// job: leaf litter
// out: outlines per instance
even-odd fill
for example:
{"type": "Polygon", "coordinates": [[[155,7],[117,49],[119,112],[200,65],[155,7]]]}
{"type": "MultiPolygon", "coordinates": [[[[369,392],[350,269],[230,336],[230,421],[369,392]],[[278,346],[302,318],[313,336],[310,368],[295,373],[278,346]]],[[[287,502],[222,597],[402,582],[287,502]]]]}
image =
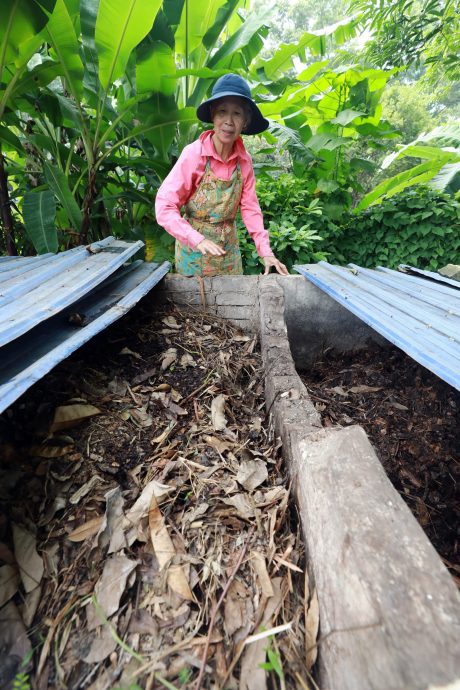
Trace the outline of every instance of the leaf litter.
{"type": "Polygon", "coordinates": [[[316,593],[310,592],[299,525],[280,455],[280,445],[265,417],[262,363],[256,340],[215,316],[172,308],[153,315],[140,305],[125,319],[63,363],[0,417],[0,433],[2,437],[0,539],[0,639],[4,660],[0,686],[9,687],[19,670],[27,670],[34,690],[50,687],[101,690],[168,687],[261,690],[272,688],[317,688],[310,672],[315,661],[318,624],[316,593]]]}

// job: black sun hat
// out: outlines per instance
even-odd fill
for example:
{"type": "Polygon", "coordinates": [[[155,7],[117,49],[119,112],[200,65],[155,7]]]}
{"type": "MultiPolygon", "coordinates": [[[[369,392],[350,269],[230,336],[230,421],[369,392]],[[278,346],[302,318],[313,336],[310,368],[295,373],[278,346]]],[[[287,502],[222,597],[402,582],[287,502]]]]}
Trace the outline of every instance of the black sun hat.
{"type": "Polygon", "coordinates": [[[243,134],[255,135],[264,131],[268,128],[269,124],[268,120],[264,118],[262,114],[252,98],[248,84],[243,78],[236,74],[226,74],[218,79],[214,85],[211,97],[200,105],[197,109],[197,117],[203,122],[208,123],[212,123],[211,110],[210,106],[213,101],[228,96],[236,96],[242,98],[249,104],[251,111],[251,120],[248,126],[243,130],[243,134]]]}

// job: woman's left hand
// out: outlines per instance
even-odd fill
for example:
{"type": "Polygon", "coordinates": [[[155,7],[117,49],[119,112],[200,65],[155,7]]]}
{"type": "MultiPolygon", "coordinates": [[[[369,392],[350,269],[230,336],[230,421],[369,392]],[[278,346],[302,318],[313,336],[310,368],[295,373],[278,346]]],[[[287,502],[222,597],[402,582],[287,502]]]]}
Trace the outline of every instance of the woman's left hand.
{"type": "Polygon", "coordinates": [[[275,256],[267,256],[262,258],[264,262],[265,268],[264,275],[268,275],[272,266],[274,267],[279,274],[284,275],[289,275],[288,270],[285,265],[278,260],[275,256]]]}

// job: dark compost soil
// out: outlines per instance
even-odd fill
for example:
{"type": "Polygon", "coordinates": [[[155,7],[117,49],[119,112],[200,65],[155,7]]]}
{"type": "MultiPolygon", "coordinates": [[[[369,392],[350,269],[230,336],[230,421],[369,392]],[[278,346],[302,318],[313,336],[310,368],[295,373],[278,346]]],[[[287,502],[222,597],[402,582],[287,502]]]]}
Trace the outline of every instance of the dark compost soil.
{"type": "Polygon", "coordinates": [[[308,374],[303,373],[302,378],[326,426],[359,424],[364,427],[389,477],[417,518],[460,586],[460,393],[396,348],[374,346],[368,349],[346,354],[327,353],[308,374]]]}

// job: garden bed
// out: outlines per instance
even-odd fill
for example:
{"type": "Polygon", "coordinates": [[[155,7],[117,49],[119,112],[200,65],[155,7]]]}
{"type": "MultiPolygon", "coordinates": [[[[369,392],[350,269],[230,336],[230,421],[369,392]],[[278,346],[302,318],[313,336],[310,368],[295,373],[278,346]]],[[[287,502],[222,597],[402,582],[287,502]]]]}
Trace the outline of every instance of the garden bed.
{"type": "Polygon", "coordinates": [[[329,351],[309,372],[301,375],[325,427],[346,426],[360,424],[366,431],[390,479],[404,499],[432,542],[459,586],[460,583],[460,393],[418,364],[397,348],[374,345],[354,353],[340,354],[329,351]]]}
{"type": "Polygon", "coordinates": [[[246,689],[272,687],[310,687],[310,670],[315,660],[318,613],[316,594],[308,587],[300,529],[277,442],[270,429],[264,407],[263,370],[257,341],[214,315],[175,309],[154,313],[142,306],[47,376],[0,418],[2,439],[0,548],[3,607],[0,613],[0,644],[3,656],[1,688],[24,673],[36,689],[59,686],[97,690],[122,687],[236,687],[246,689]]]}

